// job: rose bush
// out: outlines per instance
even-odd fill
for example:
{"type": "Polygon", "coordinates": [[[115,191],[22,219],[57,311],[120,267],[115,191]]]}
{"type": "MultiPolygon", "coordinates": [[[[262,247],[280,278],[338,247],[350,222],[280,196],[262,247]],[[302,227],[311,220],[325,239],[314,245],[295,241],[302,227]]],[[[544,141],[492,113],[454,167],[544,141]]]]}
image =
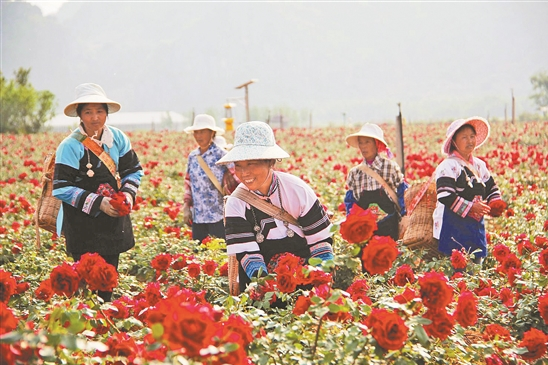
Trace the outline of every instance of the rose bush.
{"type": "MultiPolygon", "coordinates": [[[[372,244],[364,272],[359,255],[365,250],[375,228],[364,210],[361,223],[351,223],[340,210],[348,170],[361,161],[357,151],[345,145],[344,137],[356,128],[291,129],[276,131],[276,139],[292,157],[277,164],[277,169],[294,174],[309,183],[333,215],[335,260],[325,263],[299,262],[288,256],[280,258],[270,275],[254,280],[248,291],[235,298],[228,294],[227,257],[223,240],[207,239],[200,243],[190,240],[190,229],[182,224],[182,206],[186,157],[195,144],[191,136],[181,133],[129,132],[134,147],[142,160],[145,176],[131,213],[137,246],[122,255],[117,275],[91,255],[74,264],[64,251],[64,239],[41,230],[41,248],[36,248],[33,221],[34,207],[40,192],[41,164],[46,153],[52,152],[65,135],[48,133],[29,136],[1,135],[0,220],[0,364],[62,363],[67,364],[349,364],[356,363],[429,364],[546,364],[548,324],[548,173],[547,123],[532,122],[513,124],[493,123],[490,140],[477,153],[488,163],[508,207],[498,206],[500,217],[486,217],[489,254],[480,268],[467,253],[457,252],[454,256],[425,260],[423,252],[391,243],[378,250],[372,244]],[[101,303],[94,292],[115,287],[112,303],[101,303]]],[[[412,184],[426,181],[442,158],[438,153],[447,123],[404,125],[406,179],[412,184]]],[[[395,125],[383,125],[388,145],[395,145],[395,125]]]]}

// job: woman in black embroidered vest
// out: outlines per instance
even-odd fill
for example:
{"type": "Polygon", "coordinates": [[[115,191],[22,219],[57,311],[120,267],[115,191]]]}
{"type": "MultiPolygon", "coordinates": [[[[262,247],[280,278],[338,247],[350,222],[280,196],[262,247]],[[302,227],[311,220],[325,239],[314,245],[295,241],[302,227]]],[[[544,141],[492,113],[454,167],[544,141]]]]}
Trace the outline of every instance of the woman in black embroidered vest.
{"type": "Polygon", "coordinates": [[[239,264],[239,281],[240,291],[244,291],[251,278],[257,275],[260,270],[265,274],[273,271],[278,257],[286,253],[291,253],[304,259],[316,257],[326,260],[333,258],[332,241],[330,230],[331,225],[328,216],[313,190],[301,179],[287,173],[278,172],[273,169],[276,160],[289,157],[287,153],[276,144],[273,131],[268,124],[256,121],[240,124],[235,133],[234,146],[217,164],[223,164],[234,162],[236,175],[241,182],[238,189],[245,189],[293,216],[298,222],[298,226],[274,217],[231,195],[227,198],[225,209],[225,224],[227,248],[228,254],[235,254],[239,264]]]}
{"type": "Polygon", "coordinates": [[[434,223],[433,236],[439,243],[439,250],[446,255],[451,255],[454,249],[459,250],[463,249],[468,253],[474,253],[474,262],[480,264],[487,255],[487,243],[484,220],[486,214],[496,217],[500,216],[506,205],[502,200],[500,191],[489,171],[485,162],[473,156],[474,151],[486,141],[490,132],[489,123],[485,119],[478,117],[456,120],[448,127],[445,140],[441,149],[443,154],[447,156],[436,169],[435,175],[438,201],[433,214],[434,223]]]}
{"type": "MultiPolygon", "coordinates": [[[[119,129],[105,125],[108,114],[117,112],[120,108],[120,104],[107,98],[104,91],[99,85],[88,83],[79,85],[76,89],[77,99],[66,106],[64,112],[67,116],[80,118],[80,125],[71,135],[63,140],[57,148],[53,187],[53,195],[63,202],[58,219],[58,233],[63,232],[66,239],[67,252],[77,261],[86,253],[97,253],[117,269],[120,254],[132,248],[135,244],[131,221],[129,215],[120,216],[119,212],[110,202],[113,195],[122,191],[130,211],[134,202],[143,172],[139,160],[131,146],[129,138],[119,129]],[[99,158],[104,150],[110,157],[99,158]]],[[[112,292],[98,292],[105,302],[111,300],[112,292]]]]}

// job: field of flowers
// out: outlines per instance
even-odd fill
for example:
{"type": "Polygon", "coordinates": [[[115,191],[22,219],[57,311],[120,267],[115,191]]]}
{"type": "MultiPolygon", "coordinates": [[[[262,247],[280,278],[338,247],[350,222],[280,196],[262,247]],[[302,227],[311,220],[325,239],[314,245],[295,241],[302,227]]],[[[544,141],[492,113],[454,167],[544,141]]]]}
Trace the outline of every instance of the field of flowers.
{"type": "MultiPolygon", "coordinates": [[[[33,214],[40,191],[42,162],[47,152],[53,152],[65,134],[1,135],[0,159],[0,364],[458,364],[547,364],[548,322],[548,122],[532,122],[514,124],[492,123],[491,137],[476,155],[486,160],[509,206],[501,217],[486,219],[490,254],[481,268],[464,255],[426,261],[421,253],[399,245],[395,255],[379,249],[379,260],[364,273],[356,256],[360,246],[343,240],[339,224],[346,219],[340,208],[345,193],[345,178],[349,169],[361,161],[358,151],[347,146],[343,138],[360,127],[276,130],[277,142],[293,156],[277,164],[277,168],[300,177],[311,185],[324,205],[333,212],[335,261],[303,268],[288,256],[282,269],[254,283],[250,289],[236,297],[228,294],[227,257],[223,240],[207,239],[202,243],[191,241],[189,228],[182,224],[183,181],[188,153],[195,147],[192,137],[180,132],[138,132],[128,133],[146,171],[132,216],[137,246],[122,255],[118,275],[106,269],[94,255],[85,256],[77,265],[65,254],[63,238],[40,230],[42,245],[37,248],[33,214]],[[101,303],[93,290],[116,285],[113,303],[101,303]],[[311,284],[314,289],[291,291],[299,283],[311,284]]],[[[442,158],[440,149],[447,123],[404,125],[407,182],[414,184],[425,181],[442,158]]],[[[386,140],[394,147],[395,125],[384,125],[386,140]]]]}

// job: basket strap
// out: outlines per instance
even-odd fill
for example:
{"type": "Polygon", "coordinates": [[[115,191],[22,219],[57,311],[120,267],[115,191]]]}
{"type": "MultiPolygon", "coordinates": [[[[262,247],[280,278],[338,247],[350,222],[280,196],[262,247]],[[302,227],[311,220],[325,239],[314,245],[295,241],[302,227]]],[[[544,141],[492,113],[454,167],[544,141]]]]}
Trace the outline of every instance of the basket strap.
{"type": "Polygon", "coordinates": [[[415,196],[410,203],[408,208],[407,209],[407,215],[410,216],[428,189],[430,185],[434,179],[435,175],[435,171],[429,178],[427,182],[423,184],[423,185],[420,190],[415,196]]]}
{"type": "Polygon", "coordinates": [[[230,195],[240,199],[260,210],[273,217],[296,226],[300,227],[300,225],[296,218],[295,218],[287,212],[272,204],[260,198],[255,194],[245,189],[239,187],[230,195]]]}
{"type": "Polygon", "coordinates": [[[396,205],[398,212],[401,212],[401,208],[396,193],[380,175],[375,171],[364,164],[360,164],[358,168],[370,176],[376,179],[382,186],[394,204],[396,205]]]}
{"type": "Polygon", "coordinates": [[[82,134],[78,132],[74,132],[71,136],[79,141],[86,147],[94,153],[107,167],[116,180],[118,189],[120,189],[121,185],[121,179],[119,174],[117,171],[116,165],[114,161],[108,153],[100,146],[96,143],[92,141],[89,137],[82,134]]]}
{"type": "Polygon", "coordinates": [[[224,195],[223,190],[220,183],[211,170],[203,158],[199,155],[197,155],[197,161],[208,177],[213,184],[222,195],[224,195]]]}

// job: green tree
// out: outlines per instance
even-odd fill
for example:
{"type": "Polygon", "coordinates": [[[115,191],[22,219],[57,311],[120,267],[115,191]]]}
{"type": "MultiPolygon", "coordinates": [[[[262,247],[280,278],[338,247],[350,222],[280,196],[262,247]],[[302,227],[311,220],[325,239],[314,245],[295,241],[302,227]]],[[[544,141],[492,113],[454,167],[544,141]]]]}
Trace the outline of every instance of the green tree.
{"type": "Polygon", "coordinates": [[[52,118],[55,114],[55,95],[49,91],[37,91],[29,82],[29,76],[31,69],[19,68],[15,73],[15,79],[11,80],[7,80],[0,70],[0,102],[1,106],[0,119],[0,133],[38,133],[46,121],[52,118]]]}
{"type": "Polygon", "coordinates": [[[529,97],[534,101],[545,116],[548,110],[548,72],[542,71],[532,76],[531,76],[530,80],[533,86],[534,93],[529,97]]]}

